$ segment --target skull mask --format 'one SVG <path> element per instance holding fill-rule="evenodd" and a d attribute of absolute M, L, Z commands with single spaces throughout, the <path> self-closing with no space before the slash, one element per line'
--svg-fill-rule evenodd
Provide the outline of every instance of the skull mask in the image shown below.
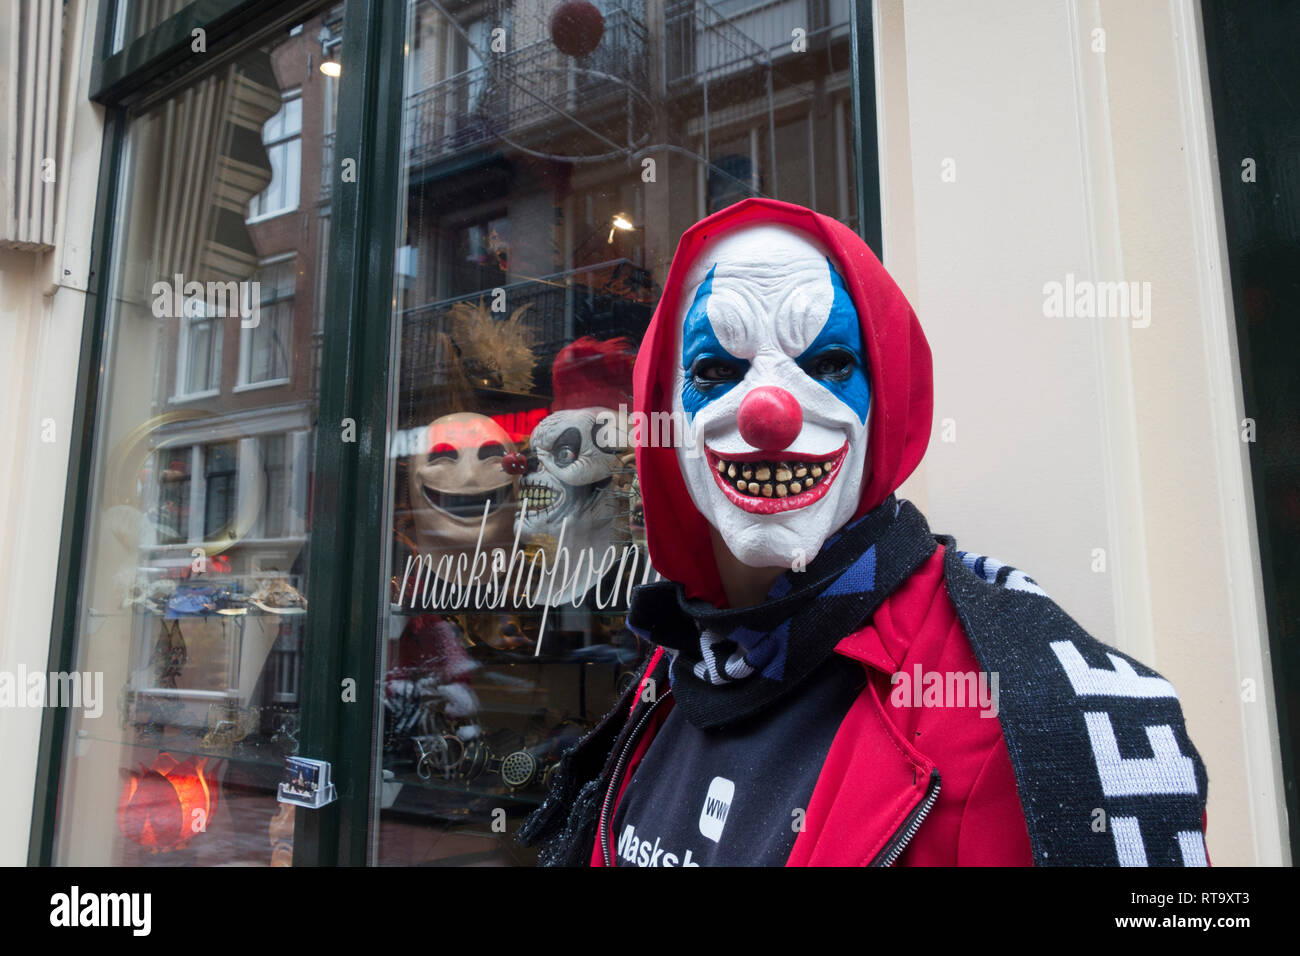
<path fill-rule="evenodd" d="M 870 387 L 859 319 L 843 280 L 823 250 L 797 232 L 777 225 L 754 225 L 722 236 L 701 256 L 686 284 L 673 389 L 674 416 L 689 423 L 693 444 L 677 447 L 678 462 L 693 502 L 740 562 L 755 567 L 790 567 L 801 558 L 809 561 L 857 509 L 867 448 Z"/>
<path fill-rule="evenodd" d="M 617 338 L 603 341 L 584 336 L 558 352 L 552 368 L 554 401 L 552 413 L 536 425 L 530 439 L 530 459 L 521 484 L 521 530 L 535 544 L 563 544 L 574 577 L 550 603 L 557 604 L 572 599 L 575 588 L 584 592 L 594 579 L 577 580 L 578 561 L 589 560 L 588 568 L 598 567 L 620 534 L 626 541 L 626 526 L 618 523 L 626 490 L 620 480 L 629 476 L 621 453 L 626 445 L 626 406 L 630 404 L 633 355 L 626 340 Z"/>
<path fill-rule="evenodd" d="M 618 448 L 600 444 L 607 439 L 609 412 L 602 407 L 559 410 L 539 422 L 532 433 L 530 470 L 520 483 L 520 495 L 524 505 L 520 516 L 523 532 L 531 538 L 542 535 L 558 537 L 563 524 L 566 545 L 572 550 L 589 547 L 598 548 L 595 555 L 600 558 L 612 531 L 617 513 L 617 502 L 612 485 L 614 475 L 623 467 Z"/>
<path fill-rule="evenodd" d="M 428 453 L 409 459 L 409 492 L 420 552 L 438 554 L 473 553 L 482 528 L 482 549 L 485 553 L 496 547 L 508 548 L 511 544 L 515 506 L 514 481 L 502 468 L 502 458 L 517 449 L 503 428 L 489 417 L 473 413 L 456 413 L 436 419 L 428 428 Z"/>

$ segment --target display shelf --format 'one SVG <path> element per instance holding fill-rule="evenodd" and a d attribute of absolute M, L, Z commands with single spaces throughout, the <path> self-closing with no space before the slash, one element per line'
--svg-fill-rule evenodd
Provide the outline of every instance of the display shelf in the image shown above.
<path fill-rule="evenodd" d="M 207 757 L 216 760 L 224 760 L 244 765 L 283 769 L 285 756 L 268 745 L 264 752 L 237 744 L 230 752 L 214 748 L 204 748 L 199 740 L 164 736 L 154 740 L 130 740 L 128 735 L 118 737 L 102 734 L 93 734 L 82 729 L 77 731 L 78 739 L 154 753 L 166 752 L 179 757 Z"/>
<path fill-rule="evenodd" d="M 288 618 L 304 617 L 308 613 L 306 609 L 291 608 L 276 612 L 254 607 L 243 608 L 244 613 L 224 614 L 216 611 L 198 614 L 182 614 L 168 618 L 165 611 L 136 606 L 130 613 L 145 617 L 180 621 L 193 620 L 235 620 L 253 617 Z M 112 616 L 101 612 L 97 612 L 94 616 L 101 617 Z M 124 610 L 123 615 L 129 613 Z"/>

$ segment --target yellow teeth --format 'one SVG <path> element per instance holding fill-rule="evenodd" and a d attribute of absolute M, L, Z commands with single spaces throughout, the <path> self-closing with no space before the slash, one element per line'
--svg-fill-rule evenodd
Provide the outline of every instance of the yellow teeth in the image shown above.
<path fill-rule="evenodd" d="M 752 496 L 784 498 L 810 489 L 831 475 L 834 464 L 834 459 L 815 464 L 805 461 L 752 461 L 734 462 L 719 458 L 714 462 L 717 473 L 738 492 Z"/>
<path fill-rule="evenodd" d="M 547 510 L 556 503 L 558 496 L 552 488 L 544 485 L 533 483 L 525 483 L 520 485 L 520 500 L 526 503 L 530 513 Z"/>

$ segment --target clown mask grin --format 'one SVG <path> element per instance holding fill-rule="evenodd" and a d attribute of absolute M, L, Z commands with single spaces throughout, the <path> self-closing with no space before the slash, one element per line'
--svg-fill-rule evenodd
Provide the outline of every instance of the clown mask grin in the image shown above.
<path fill-rule="evenodd" d="M 412 458 L 409 466 L 410 498 L 420 549 L 432 553 L 472 551 L 482 533 L 482 548 L 503 547 L 509 540 L 515 515 L 514 480 L 502 470 L 502 457 L 515 451 L 515 445 L 502 427 L 488 417 L 472 413 L 458 413 L 441 417 L 428 426 L 429 452 Z"/>
<path fill-rule="evenodd" d="M 724 457 L 706 448 L 706 454 L 718 486 L 732 503 L 746 512 L 763 515 L 806 507 L 821 499 L 829 490 L 839 472 L 848 450 L 847 442 L 830 456 L 806 455 L 787 455 L 775 460 L 762 452 Z"/>
<path fill-rule="evenodd" d="M 814 558 L 829 537 L 852 518 L 857 510 L 867 448 L 870 388 L 860 322 L 844 282 L 825 252 L 798 232 L 780 226 L 758 225 L 724 235 L 702 254 L 685 287 L 689 291 L 680 322 L 680 362 L 675 371 L 673 410 L 688 422 L 692 443 L 677 448 L 678 462 L 693 502 L 740 563 L 756 567 L 785 567 Z"/>
<path fill-rule="evenodd" d="M 459 494 L 440 491 L 421 480 L 420 485 L 421 492 L 427 504 L 446 515 L 450 519 L 476 523 L 484 516 L 485 508 L 490 513 L 509 503 L 511 489 L 509 484 L 480 494 Z"/>

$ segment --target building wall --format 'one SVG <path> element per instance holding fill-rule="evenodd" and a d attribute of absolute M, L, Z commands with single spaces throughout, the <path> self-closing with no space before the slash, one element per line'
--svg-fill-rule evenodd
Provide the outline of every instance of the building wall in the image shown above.
<path fill-rule="evenodd" d="M 1179 690 L 1193 739 L 1209 768 L 1208 850 L 1215 865 L 1285 863 L 1281 777 L 1245 445 L 1239 440 L 1240 390 L 1202 45 L 1196 3 L 1009 0 L 995 6 L 948 0 L 879 0 L 876 17 L 885 219 L 885 262 L 912 300 L 934 348 L 936 386 L 935 428 L 927 460 L 905 490 L 925 506 L 934 529 L 955 535 L 962 546 L 1024 568 L 1089 632 L 1159 669 Z M 1150 282 L 1149 317 L 1055 318 L 1044 315 L 1045 284 L 1081 280 Z"/>
<path fill-rule="evenodd" d="M 55 249 L 42 254 L 0 250 L 0 398 L 6 411 L 0 420 L 0 554 L 0 672 L 46 671 L 79 357 L 102 131 L 102 110 L 87 101 L 88 65 L 97 4 L 82 0 L 69 0 L 65 12 L 63 129 L 68 132 L 60 146 Z M 34 708 L 0 708 L 0 751 L 6 764 L 0 794 L 0 865 L 23 865 L 26 859 L 42 711 Z"/>

